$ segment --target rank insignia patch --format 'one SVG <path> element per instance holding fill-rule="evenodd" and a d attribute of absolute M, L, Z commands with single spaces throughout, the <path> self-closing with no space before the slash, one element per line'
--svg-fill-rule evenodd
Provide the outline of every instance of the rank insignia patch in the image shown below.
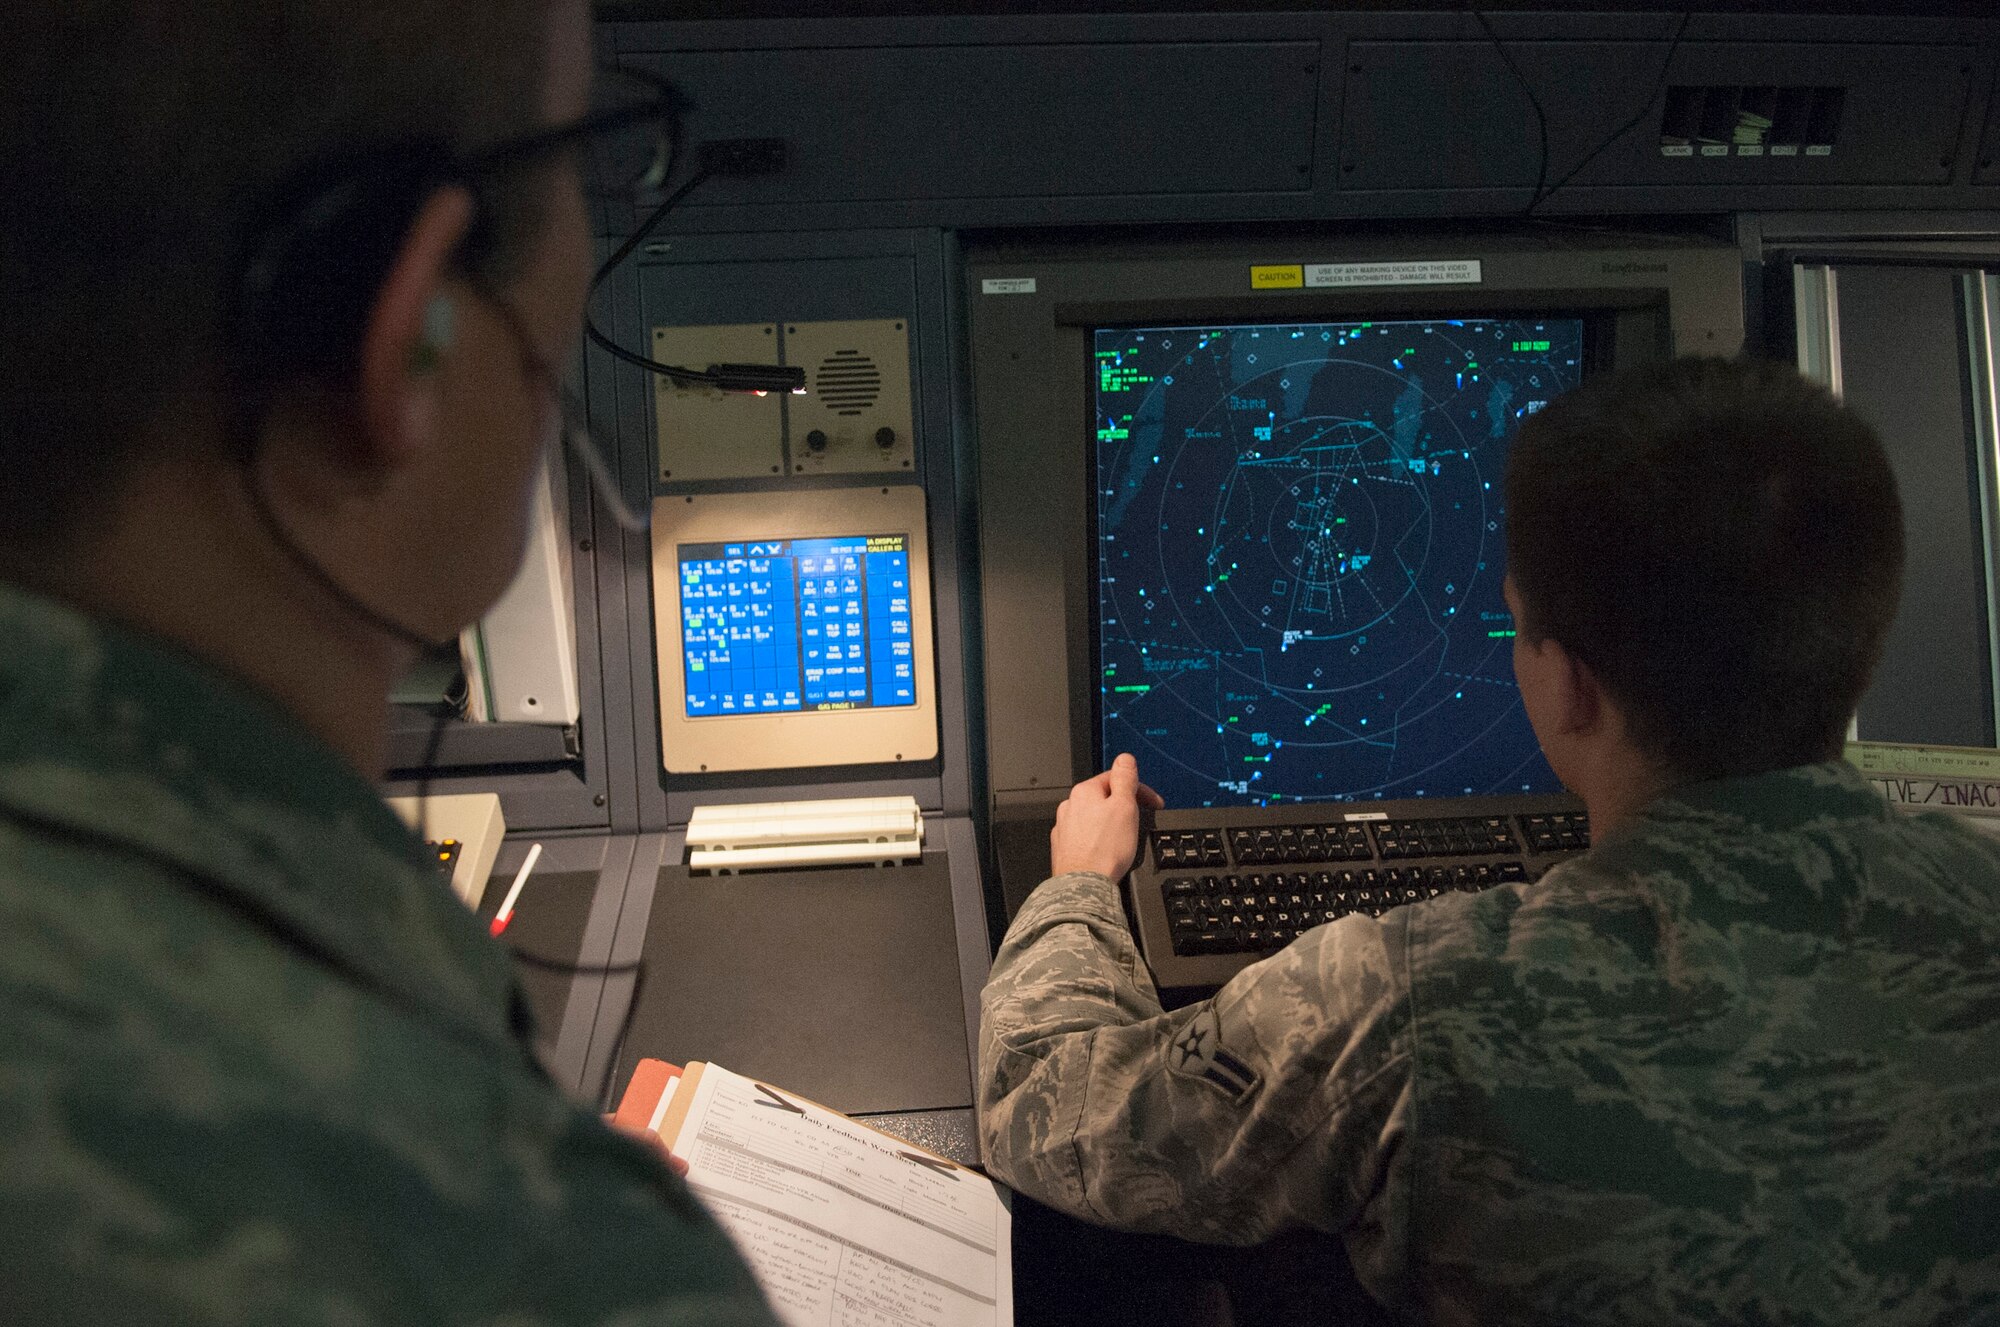
<path fill-rule="evenodd" d="M 1174 1071 L 1210 1082 L 1237 1103 L 1247 1099 L 1259 1085 L 1259 1075 L 1245 1063 L 1220 1045 L 1218 1021 L 1211 1005 L 1203 1009 L 1172 1042 L 1169 1054 L 1169 1065 Z"/>

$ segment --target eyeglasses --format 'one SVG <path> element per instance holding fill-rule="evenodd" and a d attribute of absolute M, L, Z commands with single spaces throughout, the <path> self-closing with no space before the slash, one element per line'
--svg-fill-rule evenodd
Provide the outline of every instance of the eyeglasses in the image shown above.
<path fill-rule="evenodd" d="M 379 145 L 318 163 L 292 179 L 257 215 L 247 233 L 231 336 L 243 408 L 234 428 L 246 453 L 272 384 L 289 374 L 335 369 L 351 353 L 367 317 L 369 291 L 353 274 L 385 269 L 415 203 L 431 189 L 457 183 L 478 193 L 485 177 L 530 166 L 562 152 L 576 153 L 581 176 L 601 198 L 640 203 L 661 192 L 677 166 L 683 117 L 692 107 L 671 84 L 641 72 L 622 68 L 601 70 L 593 93 L 597 108 L 573 122 L 518 135 L 462 156 L 433 141 Z M 584 465 L 602 502 L 622 528 L 642 531 L 649 522 L 625 502 L 601 450 L 582 424 L 584 413 L 555 370 L 540 357 L 508 303 L 475 277 L 482 298 L 504 313 L 528 373 L 554 398 L 563 418 L 562 440 Z M 476 249 L 484 240 L 477 219 L 467 245 Z"/>
<path fill-rule="evenodd" d="M 565 152 L 576 152 L 586 182 L 601 196 L 636 200 L 661 191 L 679 160 L 682 119 L 693 107 L 670 83 L 640 71 L 616 67 L 599 69 L 593 90 L 594 110 L 573 122 L 523 134 L 494 144 L 456 162 L 456 174 L 470 178 L 528 164 Z"/>

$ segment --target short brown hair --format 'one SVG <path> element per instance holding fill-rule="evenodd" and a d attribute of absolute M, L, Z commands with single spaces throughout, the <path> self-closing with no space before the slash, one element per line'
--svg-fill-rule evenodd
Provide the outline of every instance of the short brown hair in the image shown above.
<path fill-rule="evenodd" d="M 146 437 L 171 436 L 171 416 L 191 385 L 213 388 L 225 357 L 230 304 L 249 219 L 274 190 L 313 163 L 386 143 L 426 140 L 463 152 L 540 124 L 547 24 L 547 0 L 217 0 L 188 5 L 152 0 L 28 0 L 12 12 L 0 48 L 0 170 L 0 541 L 36 540 L 62 531 L 84 497 L 112 483 Z M 481 275 L 499 281 L 540 230 L 536 193 L 515 183 L 482 193 Z"/>
<path fill-rule="evenodd" d="M 1746 774 L 1833 758 L 1877 660 L 1899 599 L 1904 529 L 1893 473 L 1873 429 L 1823 390 L 1780 363 L 1685 359 L 1634 370 L 1586 385 L 1525 421 L 1509 462 L 1507 556 L 1525 619 L 1516 626 L 1529 641 L 1552 638 L 1589 666 L 1627 715 L 1637 744 L 1668 770 L 1691 779 Z"/>

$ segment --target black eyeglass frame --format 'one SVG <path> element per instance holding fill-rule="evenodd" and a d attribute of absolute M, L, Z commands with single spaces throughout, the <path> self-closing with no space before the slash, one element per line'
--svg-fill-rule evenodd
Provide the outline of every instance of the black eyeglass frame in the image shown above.
<path fill-rule="evenodd" d="M 672 84 L 644 72 L 620 67 L 601 68 L 600 77 L 621 78 L 649 86 L 656 95 L 646 101 L 596 112 L 571 123 L 505 140 L 457 163 L 452 174 L 469 185 L 477 175 L 520 165 L 633 124 L 655 119 L 665 128 L 647 172 L 633 184 L 649 192 L 662 191 L 682 158 L 682 116 L 695 107 Z M 586 309 L 585 332 L 589 340 L 618 359 L 684 384 L 701 385 L 734 392 L 794 391 L 803 389 L 804 371 L 775 365 L 743 364 L 712 364 L 701 370 L 660 363 L 616 344 L 596 325 Z M 592 297 L 605 279 L 681 198 L 709 177 L 700 169 L 662 202 L 613 257 L 600 266 L 589 287 Z M 503 303 L 491 291 L 484 293 L 489 302 Z"/>
<path fill-rule="evenodd" d="M 656 120 L 664 131 L 652 164 L 636 184 L 653 191 L 662 187 L 681 157 L 683 116 L 694 108 L 671 83 L 640 71 L 619 67 L 600 70 L 600 77 L 618 78 L 646 85 L 655 94 L 650 98 L 628 105 L 592 112 L 572 122 L 511 137 L 455 161 L 451 173 L 470 183 L 477 176 L 529 163 L 624 128 Z"/>

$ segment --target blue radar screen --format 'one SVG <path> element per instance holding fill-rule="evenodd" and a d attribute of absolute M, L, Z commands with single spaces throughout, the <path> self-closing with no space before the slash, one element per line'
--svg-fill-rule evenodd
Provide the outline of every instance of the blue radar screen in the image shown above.
<path fill-rule="evenodd" d="M 679 545 L 685 713 L 689 718 L 781 712 L 819 712 L 916 705 L 908 535 L 887 535 Z"/>
<path fill-rule="evenodd" d="M 1133 751 L 1146 781 L 1172 806 L 1265 805 L 1284 802 L 1556 791 L 1561 787 L 1540 753 L 1511 672 L 1514 624 L 1503 598 L 1503 479 L 1508 445 L 1519 420 L 1581 381 L 1584 333 L 1581 319 L 1416 321 L 1098 330 L 1094 336 L 1102 756 Z"/>

